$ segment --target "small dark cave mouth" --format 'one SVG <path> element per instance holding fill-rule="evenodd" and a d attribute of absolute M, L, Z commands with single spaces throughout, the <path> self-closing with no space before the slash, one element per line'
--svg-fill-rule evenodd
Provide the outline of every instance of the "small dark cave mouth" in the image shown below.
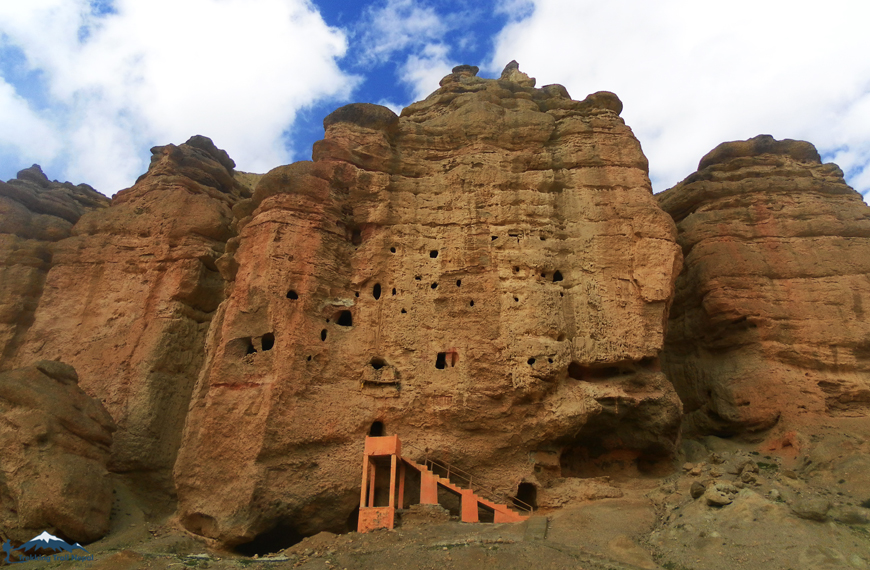
<path fill-rule="evenodd" d="M 532 483 L 524 482 L 519 485 L 516 495 L 514 498 L 513 504 L 521 508 L 526 508 L 526 504 L 536 510 L 537 506 L 537 486 Z"/>
<path fill-rule="evenodd" d="M 234 548 L 235 552 L 241 555 L 250 557 L 257 556 L 263 556 L 268 554 L 277 553 L 302 541 L 305 537 L 296 530 L 292 525 L 285 523 L 280 523 L 273 528 L 258 535 L 250 542 L 239 545 Z"/>
<path fill-rule="evenodd" d="M 263 350 L 266 351 L 271 350 L 274 346 L 275 342 L 275 338 L 273 333 L 266 333 L 261 340 L 261 345 Z"/>
<path fill-rule="evenodd" d="M 346 520 L 346 532 L 357 532 L 359 523 L 359 507 L 355 507 L 349 514 Z"/>
<path fill-rule="evenodd" d="M 371 426 L 369 430 L 369 436 L 376 437 L 381 437 L 386 435 L 386 432 L 384 423 L 380 421 L 374 421 Z"/>
<path fill-rule="evenodd" d="M 336 325 L 348 327 L 353 326 L 353 320 L 351 311 L 347 310 L 342 310 L 338 315 L 336 321 Z"/>

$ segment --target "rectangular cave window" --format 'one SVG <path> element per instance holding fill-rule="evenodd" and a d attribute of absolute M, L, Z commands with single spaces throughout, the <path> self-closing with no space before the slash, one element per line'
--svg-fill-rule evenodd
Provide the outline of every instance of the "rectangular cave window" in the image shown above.
<path fill-rule="evenodd" d="M 338 315 L 336 322 L 339 326 L 349 327 L 353 325 L 353 320 L 351 311 L 347 310 L 342 310 Z"/>
<path fill-rule="evenodd" d="M 273 348 L 275 340 L 274 334 L 271 333 L 267 333 L 262 337 L 261 342 L 262 350 L 265 351 L 271 350 Z"/>
<path fill-rule="evenodd" d="M 436 363 L 435 365 L 436 369 L 446 369 L 446 358 L 447 352 L 438 352 L 436 359 Z"/>

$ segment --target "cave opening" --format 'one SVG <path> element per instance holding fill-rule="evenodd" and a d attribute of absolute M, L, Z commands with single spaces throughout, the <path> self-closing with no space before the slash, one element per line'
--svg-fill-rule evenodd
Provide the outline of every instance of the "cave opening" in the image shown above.
<path fill-rule="evenodd" d="M 346 520 L 346 532 L 357 532 L 359 523 L 359 507 L 357 506 L 350 512 Z"/>
<path fill-rule="evenodd" d="M 372 294 L 375 300 L 379 299 L 381 295 L 381 286 L 378 282 L 373 286 Z"/>
<path fill-rule="evenodd" d="M 390 247 L 390 252 L 394 254 L 396 253 L 396 248 L 394 247 Z"/>
<path fill-rule="evenodd" d="M 262 336 L 261 342 L 262 350 L 265 351 L 271 350 L 274 346 L 275 338 L 273 333 L 267 333 Z"/>
<path fill-rule="evenodd" d="M 439 352 L 437 354 L 435 367 L 438 369 L 446 369 L 446 352 Z"/>
<path fill-rule="evenodd" d="M 352 245 L 357 246 L 361 245 L 362 241 L 362 234 L 361 229 L 353 229 L 352 232 L 351 241 Z"/>
<path fill-rule="evenodd" d="M 349 327 L 353 325 L 353 321 L 352 314 L 350 310 L 342 310 L 339 314 L 337 319 L 336 324 L 340 326 Z"/>
<path fill-rule="evenodd" d="M 461 278 L 460 280 L 459 278 L 456 282 L 456 286 L 459 287 L 461 286 L 462 282 Z"/>
<path fill-rule="evenodd" d="M 532 483 L 524 482 L 519 485 L 514 501 L 514 505 L 522 508 L 527 505 L 533 508 L 537 509 L 536 497 L 537 499 L 537 487 Z"/>
<path fill-rule="evenodd" d="M 383 358 L 375 356 L 370 360 L 370 364 L 374 370 L 379 370 L 386 365 L 386 361 Z"/>
<path fill-rule="evenodd" d="M 259 534 L 251 541 L 247 543 L 239 545 L 235 548 L 235 552 L 244 556 L 251 557 L 277 553 L 302 541 L 305 537 L 301 534 L 291 525 L 287 523 L 280 523 L 268 531 Z"/>
<path fill-rule="evenodd" d="M 392 294 L 394 297 L 397 293 L 397 292 L 396 288 L 392 288 Z"/>
<path fill-rule="evenodd" d="M 437 258 L 439 253 L 438 250 L 431 250 L 429 254 L 430 256 L 430 258 Z"/>
<path fill-rule="evenodd" d="M 327 336 L 327 330 L 325 329 L 323 329 L 320 334 L 321 340 L 324 341 L 326 340 Z"/>
<path fill-rule="evenodd" d="M 298 293 L 294 290 L 289 290 L 286 295 L 287 298 L 291 300 L 296 300 L 299 298 Z"/>
<path fill-rule="evenodd" d="M 556 270 L 553 275 L 553 279 L 552 277 L 553 282 L 558 282 L 563 280 L 563 276 L 559 270 Z"/>
<path fill-rule="evenodd" d="M 438 284 L 437 282 L 433 282 L 431 285 L 431 289 L 435 290 L 438 286 Z"/>
<path fill-rule="evenodd" d="M 386 435 L 385 426 L 382 421 L 374 421 L 371 425 L 369 431 L 369 436 L 376 437 L 382 437 Z"/>
<path fill-rule="evenodd" d="M 530 366 L 535 364 L 536 360 L 534 357 L 530 357 L 527 361 L 528 365 L 530 365 Z"/>

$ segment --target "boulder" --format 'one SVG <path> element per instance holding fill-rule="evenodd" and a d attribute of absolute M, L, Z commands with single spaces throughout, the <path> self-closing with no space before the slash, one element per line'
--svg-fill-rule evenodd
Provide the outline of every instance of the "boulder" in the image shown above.
<path fill-rule="evenodd" d="M 39 361 L 35 365 L 0 373 L 0 540 L 27 541 L 45 530 L 73 542 L 89 542 L 99 539 L 108 532 L 113 496 L 107 469 L 115 424 L 100 402 L 90 397 L 77 385 L 78 378 L 74 367 L 55 361 Z"/>
<path fill-rule="evenodd" d="M 686 266 L 678 280 L 663 358 L 664 369 L 683 400 L 687 415 L 686 433 L 729 435 L 765 430 L 783 419 L 786 424 L 808 417 L 867 416 L 870 410 L 870 321 L 865 314 L 870 304 L 870 209 L 858 193 L 845 184 L 841 170 L 835 164 L 822 164 L 812 144 L 801 141 L 779 141 L 765 135 L 746 141 L 723 143 L 702 159 L 697 172 L 658 196 L 659 203 L 676 221 Z"/>

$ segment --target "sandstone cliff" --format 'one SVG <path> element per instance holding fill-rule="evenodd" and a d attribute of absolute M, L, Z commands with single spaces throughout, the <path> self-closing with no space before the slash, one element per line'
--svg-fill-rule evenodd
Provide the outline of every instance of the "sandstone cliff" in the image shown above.
<path fill-rule="evenodd" d="M 17 326 L 15 343 L 9 343 L 0 367 L 7 368 L 26 366 L 38 359 L 61 360 L 77 368 L 80 388 L 102 401 L 118 425 L 110 463 L 113 471 L 136 474 L 142 489 L 156 487 L 169 496 L 172 492 L 171 474 L 191 391 L 202 361 L 204 340 L 211 316 L 223 298 L 224 285 L 214 261 L 224 253 L 225 242 L 233 235 L 231 207 L 247 192 L 233 177 L 234 163 L 206 137 L 194 137 L 184 144 L 155 147 L 148 172 L 131 188 L 117 193 L 109 206 L 96 199 L 97 209 L 80 208 L 64 217 L 63 231 L 46 232 L 57 240 L 43 247 L 42 266 L 44 287 L 36 275 L 22 289 L 7 296 L 30 310 L 5 318 Z M 38 202 L 20 201 L 36 215 L 49 210 Z M 13 227 L 19 244 L 29 226 Z M 37 196 L 49 203 L 48 189 Z"/>
<path fill-rule="evenodd" d="M 870 306 L 870 210 L 859 194 L 845 184 L 841 170 L 835 164 L 823 164 L 810 143 L 760 136 L 747 141 L 723 143 L 702 159 L 696 172 L 675 187 L 657 196 L 661 205 L 676 221 L 686 266 L 677 283 L 664 356 L 665 370 L 685 403 L 687 432 L 730 434 L 768 429 L 784 418 L 787 425 L 811 416 L 865 416 L 870 414 L 870 322 L 864 314 Z"/>
<path fill-rule="evenodd" d="M 0 181 L 0 370 L 8 368 L 13 354 L 33 320 L 33 315 L 42 292 L 46 274 L 52 263 L 52 243 L 70 236 L 72 227 L 84 213 L 108 207 L 109 200 L 89 186 L 49 181 L 37 164 L 19 172 L 17 177 L 7 183 Z"/>
<path fill-rule="evenodd" d="M 679 426 L 680 402 L 657 365 L 673 284 L 682 264 L 673 223 L 653 199 L 641 146 L 619 116 L 621 104 L 614 94 L 601 92 L 575 102 L 559 84 L 539 88 L 512 63 L 499 80 L 476 78 L 477 67 L 459 66 L 430 97 L 403 110 L 400 118 L 384 107 L 360 103 L 343 107 L 324 119 L 325 139 L 314 146 L 313 160 L 276 168 L 263 177 L 251 198 L 233 207 L 239 233 L 215 263 L 229 284 L 227 298 L 216 311 L 207 339 L 205 364 L 194 393 L 175 472 L 181 520 L 192 531 L 233 546 L 273 529 L 286 534 L 345 529 L 358 504 L 362 439 L 372 429 L 399 434 L 404 441 L 483 476 L 505 496 L 515 494 L 521 480 L 540 486 L 560 477 L 595 474 L 614 462 L 642 469 L 673 452 Z"/>
<path fill-rule="evenodd" d="M 0 536 L 22 542 L 46 530 L 74 541 L 89 542 L 100 538 L 108 531 L 113 498 L 107 470 L 114 423 L 102 405 L 85 394 L 77 385 L 78 379 L 74 368 L 59 362 L 41 361 L 30 367 L 0 373 L 0 503 Z"/>

